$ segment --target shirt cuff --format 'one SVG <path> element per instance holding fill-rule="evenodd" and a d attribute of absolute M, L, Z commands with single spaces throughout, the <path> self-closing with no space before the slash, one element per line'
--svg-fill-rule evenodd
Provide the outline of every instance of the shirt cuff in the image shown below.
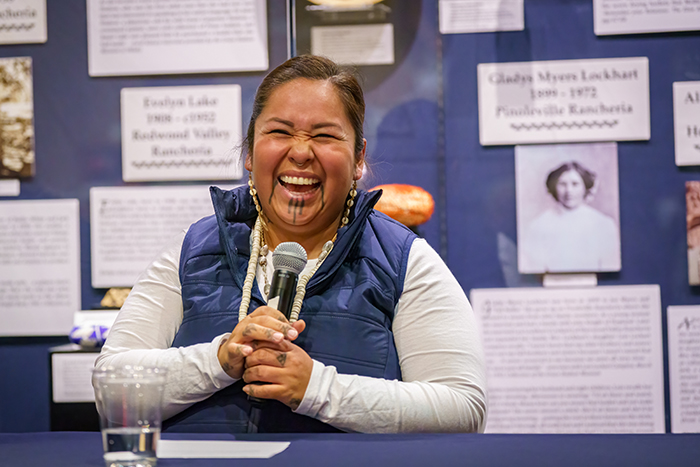
<path fill-rule="evenodd" d="M 312 416 L 312 410 L 320 392 L 322 384 L 322 375 L 325 368 L 324 364 L 314 359 L 313 362 L 313 366 L 308 385 L 303 398 L 300 404 L 294 412 L 303 415 Z"/>
<path fill-rule="evenodd" d="M 237 381 L 237 380 L 229 376 L 223 369 L 218 359 L 218 352 L 220 347 L 232 333 L 226 333 L 216 337 L 211 341 L 209 353 L 210 360 L 211 376 L 214 385 L 219 389 L 226 387 Z"/>

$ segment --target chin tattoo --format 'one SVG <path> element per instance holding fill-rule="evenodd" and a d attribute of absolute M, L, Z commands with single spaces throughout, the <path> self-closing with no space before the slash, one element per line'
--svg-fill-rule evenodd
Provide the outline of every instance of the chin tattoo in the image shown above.
<path fill-rule="evenodd" d="M 270 196 L 268 201 L 268 205 L 272 203 L 272 199 L 276 188 L 278 186 L 279 182 L 276 178 L 273 182 L 273 184 Z"/>
<path fill-rule="evenodd" d="M 293 214 L 293 224 L 296 224 L 297 215 L 301 215 L 303 213 L 303 209 L 305 205 L 305 200 L 293 200 L 293 199 L 289 201 L 288 210 L 288 214 Z"/>

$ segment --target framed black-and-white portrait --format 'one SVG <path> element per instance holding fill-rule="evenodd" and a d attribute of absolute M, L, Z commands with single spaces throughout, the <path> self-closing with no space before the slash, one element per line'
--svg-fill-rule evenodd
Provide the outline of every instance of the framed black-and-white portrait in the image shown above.
<path fill-rule="evenodd" d="M 619 223 L 619 202 L 617 148 L 617 143 L 533 145 L 515 147 L 518 248 L 518 269 L 520 273 L 559 273 L 620 271 L 621 265 Z"/>

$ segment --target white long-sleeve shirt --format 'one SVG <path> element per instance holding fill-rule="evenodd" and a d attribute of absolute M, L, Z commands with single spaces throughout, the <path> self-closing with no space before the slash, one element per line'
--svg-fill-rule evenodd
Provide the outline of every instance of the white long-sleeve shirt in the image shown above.
<path fill-rule="evenodd" d="M 296 413 L 312 417 L 345 431 L 375 433 L 408 432 L 458 432 L 483 431 L 486 413 L 486 395 L 485 372 L 482 349 L 472 309 L 462 289 L 440 257 L 424 239 L 415 239 L 409 254 L 404 289 L 396 309 L 392 329 L 399 359 L 403 381 L 388 380 L 356 375 L 338 374 L 335 368 L 315 360 L 308 387 Z M 162 418 L 166 419 L 235 382 L 221 367 L 217 355 L 220 344 L 229 334 L 218 335 L 211 342 L 178 348 L 170 347 L 182 321 L 183 311 L 178 270 L 180 254 L 185 232 L 181 232 L 159 255 L 140 277 L 123 306 L 96 363 L 97 367 L 132 365 L 164 367 L 168 369 Z M 258 267 L 258 283 L 263 284 L 262 271 Z"/>

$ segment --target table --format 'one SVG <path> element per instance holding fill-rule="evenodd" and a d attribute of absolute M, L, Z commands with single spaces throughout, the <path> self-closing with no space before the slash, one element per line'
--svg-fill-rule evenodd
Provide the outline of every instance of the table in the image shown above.
<path fill-rule="evenodd" d="M 444 434 L 389 435 L 340 434 L 297 434 L 293 435 L 253 435 L 235 436 L 241 440 L 290 440 L 291 444 L 287 450 L 270 459 L 163 459 L 158 462 L 159 467 L 258 466 L 272 467 L 315 466 L 361 467 L 384 466 L 425 466 L 432 467 L 455 466 L 502 466 L 535 467 L 559 466 L 574 467 L 666 466 L 681 467 L 700 467 L 700 434 L 671 435 L 544 435 Z M 0 434 L 0 466 L 103 467 L 100 432 L 51 432 L 44 433 Z M 164 435 L 168 439 L 188 439 L 188 435 Z"/>

